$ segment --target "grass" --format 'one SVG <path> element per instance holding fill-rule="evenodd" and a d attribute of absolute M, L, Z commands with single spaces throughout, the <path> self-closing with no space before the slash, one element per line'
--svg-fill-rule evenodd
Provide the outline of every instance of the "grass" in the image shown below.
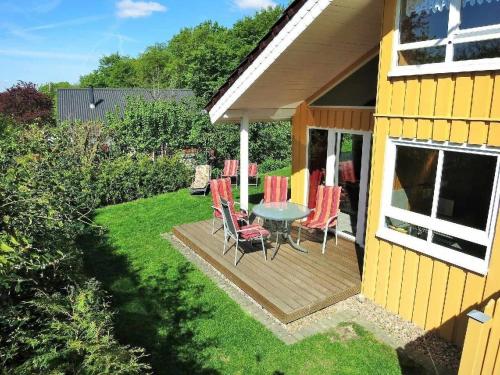
<path fill-rule="evenodd" d="M 94 221 L 108 230 L 106 236 L 90 236 L 82 240 L 88 273 L 99 280 L 112 296 L 113 306 L 116 310 L 115 325 L 118 338 L 122 343 L 144 347 L 149 355 L 148 360 L 157 374 L 397 374 L 401 373 L 397 355 L 394 350 L 375 340 L 372 335 L 356 325 L 357 339 L 343 340 L 334 332 L 317 335 L 290 346 L 285 345 L 268 330 L 244 311 L 209 279 L 188 262 L 169 242 L 161 238 L 160 234 L 171 231 L 172 227 L 178 224 L 211 218 L 211 197 L 190 196 L 186 189 L 176 192 L 100 209 Z M 251 202 L 259 202 L 261 187 L 250 188 Z M 283 169 L 280 174 L 289 174 L 289 170 Z"/>

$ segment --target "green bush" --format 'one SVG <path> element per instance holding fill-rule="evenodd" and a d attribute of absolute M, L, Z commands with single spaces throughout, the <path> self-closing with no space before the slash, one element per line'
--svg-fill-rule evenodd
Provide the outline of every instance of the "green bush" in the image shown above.
<path fill-rule="evenodd" d="M 226 123 L 212 125 L 207 114 L 203 112 L 203 101 L 196 97 L 192 97 L 177 101 L 171 101 L 161 100 L 149 102 L 139 98 L 129 98 L 126 107 L 123 118 L 117 113 L 108 114 L 108 121 L 114 146 L 112 153 L 114 157 L 126 154 L 144 153 L 151 155 L 171 155 L 192 147 L 200 151 L 196 157 L 196 163 L 209 163 L 215 168 L 221 168 L 225 159 L 239 159 L 240 131 L 238 124 Z M 249 146 L 250 160 L 259 164 L 269 159 L 280 160 L 287 160 L 291 158 L 291 126 L 289 122 L 274 122 L 270 123 L 251 123 L 249 129 Z"/>
<path fill-rule="evenodd" d="M 15 352 L 30 353 L 18 366 L 11 366 L 12 372 L 18 374 L 29 374 L 45 372 L 57 374 L 145 374 L 150 366 L 140 362 L 145 355 L 143 350 L 120 345 L 113 336 L 114 329 L 107 299 L 95 281 L 91 280 L 78 287 L 70 286 L 67 291 L 48 294 L 39 292 L 21 308 L 8 310 L 1 315 L 7 322 L 22 317 L 23 323 L 21 329 L 15 330 L 7 341 L 15 351 L 7 350 L 0 364 L 9 365 L 9 357 L 15 358 Z"/>
<path fill-rule="evenodd" d="M 114 204 L 151 196 L 162 193 L 174 191 L 187 186 L 190 179 L 193 173 L 182 161 L 179 156 L 158 158 L 154 161 L 145 155 L 139 155 L 135 156 L 122 156 L 115 159 L 110 159 L 101 163 L 97 177 L 97 190 L 102 204 Z"/>
<path fill-rule="evenodd" d="M 148 101 L 139 97 L 128 97 L 123 116 L 118 112 L 108 114 L 107 121 L 112 134 L 115 147 L 115 153 L 122 154 L 134 153 L 159 154 L 173 154 L 186 148 L 203 146 L 203 134 L 210 124 L 207 115 L 202 112 L 202 102 L 198 98 L 190 97 L 179 100 L 162 100 Z"/>
<path fill-rule="evenodd" d="M 118 345 L 112 336 L 111 315 L 105 297 L 101 295 L 95 283 L 87 282 L 82 270 L 82 256 L 76 245 L 77 237 L 88 230 L 92 213 L 99 203 L 94 186 L 95 170 L 101 159 L 99 124 L 66 124 L 41 129 L 37 127 L 15 128 L 0 120 L 0 367 L 4 373 L 25 374 L 48 372 L 56 374 L 73 373 L 91 374 L 114 373 L 138 374 L 148 369 L 141 364 L 142 351 Z"/>
<path fill-rule="evenodd" d="M 272 159 L 266 159 L 260 166 L 258 171 L 262 174 L 272 171 L 287 167 L 291 165 L 291 160 L 289 159 L 280 160 Z"/>

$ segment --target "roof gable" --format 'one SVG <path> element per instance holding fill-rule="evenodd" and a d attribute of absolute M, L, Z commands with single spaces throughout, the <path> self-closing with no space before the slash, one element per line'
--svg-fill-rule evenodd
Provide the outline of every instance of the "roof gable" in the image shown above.
<path fill-rule="evenodd" d="M 243 115 L 248 116 L 250 120 L 278 120 L 290 118 L 298 105 L 319 90 L 327 83 L 349 68 L 363 56 L 376 50 L 380 40 L 381 23 L 383 2 L 370 0 L 308 0 L 291 3 L 296 6 L 292 16 L 283 18 L 279 27 L 275 26 L 259 45 L 245 60 L 207 105 L 212 122 L 225 121 L 238 121 Z"/>

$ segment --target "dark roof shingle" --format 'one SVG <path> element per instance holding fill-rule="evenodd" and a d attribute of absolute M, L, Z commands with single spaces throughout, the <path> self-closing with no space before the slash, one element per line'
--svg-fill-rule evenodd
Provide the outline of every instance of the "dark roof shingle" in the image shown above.
<path fill-rule="evenodd" d="M 90 108 L 89 93 L 89 88 L 81 88 L 77 89 L 58 89 L 57 94 L 57 106 L 58 118 L 60 121 L 73 120 L 90 121 L 101 120 L 105 120 L 106 113 L 114 111 L 118 109 L 122 114 L 125 107 L 126 101 L 128 97 L 141 97 L 147 100 L 179 100 L 186 97 L 194 96 L 193 90 L 183 89 L 161 89 L 123 88 L 94 88 L 94 94 L 95 108 Z"/>

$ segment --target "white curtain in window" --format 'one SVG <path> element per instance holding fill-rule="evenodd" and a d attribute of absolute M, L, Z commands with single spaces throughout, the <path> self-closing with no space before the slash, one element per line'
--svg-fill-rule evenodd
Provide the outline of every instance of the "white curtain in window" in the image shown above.
<path fill-rule="evenodd" d="M 418 14 L 423 13 L 428 13 L 432 12 L 434 13 L 443 11 L 447 6 L 449 9 L 450 0 L 406 0 L 406 13 L 409 18 L 413 12 Z M 485 0 L 468 0 L 471 1 L 487 1 Z"/>
<path fill-rule="evenodd" d="M 491 3 L 495 1 L 500 2 L 500 0 L 462 0 L 462 7 L 464 7 L 468 5 L 473 6 L 477 4 L 477 5 L 481 5 L 484 3 Z"/>

